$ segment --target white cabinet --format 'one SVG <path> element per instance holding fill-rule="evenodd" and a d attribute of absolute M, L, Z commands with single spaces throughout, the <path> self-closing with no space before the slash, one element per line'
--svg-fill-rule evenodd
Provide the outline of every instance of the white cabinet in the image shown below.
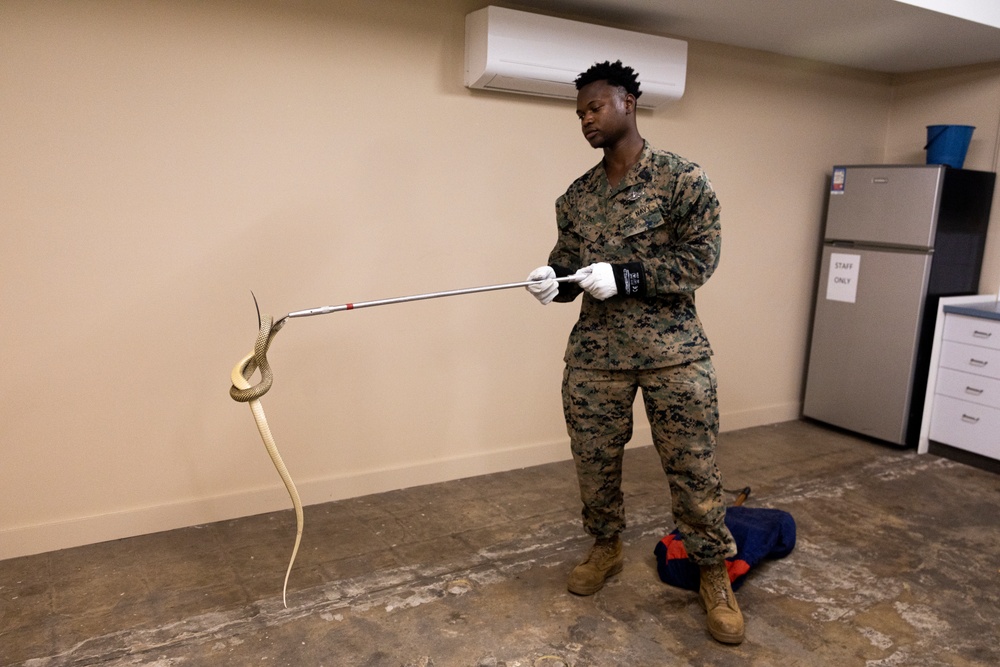
<path fill-rule="evenodd" d="M 1000 461 L 1000 319 L 994 319 L 988 310 L 982 317 L 974 315 L 975 309 L 963 308 L 961 313 L 951 312 L 945 307 L 942 338 L 940 343 L 929 434 L 930 440 Z"/>

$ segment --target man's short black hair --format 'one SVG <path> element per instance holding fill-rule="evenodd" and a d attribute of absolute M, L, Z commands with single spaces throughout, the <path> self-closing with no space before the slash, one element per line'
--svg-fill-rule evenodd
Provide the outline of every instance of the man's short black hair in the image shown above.
<path fill-rule="evenodd" d="M 585 86 L 596 81 L 607 81 L 609 85 L 621 87 L 628 93 L 632 95 L 637 99 L 641 96 L 638 80 L 638 74 L 630 67 L 623 65 L 620 59 L 614 63 L 607 61 L 595 64 L 576 78 L 575 85 L 578 91 Z"/>

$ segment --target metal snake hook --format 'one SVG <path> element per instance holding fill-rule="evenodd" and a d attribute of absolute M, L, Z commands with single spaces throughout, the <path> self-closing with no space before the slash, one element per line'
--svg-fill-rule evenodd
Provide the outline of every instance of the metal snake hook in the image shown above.
<path fill-rule="evenodd" d="M 320 307 L 290 312 L 276 322 L 276 326 L 283 324 L 286 319 L 304 317 L 385 305 L 389 305 L 444 297 L 462 295 L 524 287 L 546 281 L 550 279 L 542 279 L 500 284 L 427 293 L 393 298 Z M 569 282 L 577 282 L 584 277 L 577 274 L 562 277 L 552 278 L 556 283 Z"/>

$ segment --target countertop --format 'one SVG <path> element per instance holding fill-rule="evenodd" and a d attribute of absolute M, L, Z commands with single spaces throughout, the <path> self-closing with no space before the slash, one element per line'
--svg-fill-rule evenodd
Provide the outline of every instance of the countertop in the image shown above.
<path fill-rule="evenodd" d="M 995 301 L 990 303 L 959 305 L 944 305 L 942 310 L 946 313 L 950 313 L 987 319 L 1000 320 L 1000 303 Z"/>

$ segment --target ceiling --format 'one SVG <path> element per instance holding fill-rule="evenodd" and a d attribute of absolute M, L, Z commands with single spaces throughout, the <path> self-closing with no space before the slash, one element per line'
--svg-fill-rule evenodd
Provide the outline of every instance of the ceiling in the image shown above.
<path fill-rule="evenodd" d="M 686 39 L 716 42 L 878 72 L 902 73 L 1000 61 L 1000 2 L 990 0 L 532 0 L 531 7 L 576 19 L 608 23 L 642 32 L 651 32 Z"/>

